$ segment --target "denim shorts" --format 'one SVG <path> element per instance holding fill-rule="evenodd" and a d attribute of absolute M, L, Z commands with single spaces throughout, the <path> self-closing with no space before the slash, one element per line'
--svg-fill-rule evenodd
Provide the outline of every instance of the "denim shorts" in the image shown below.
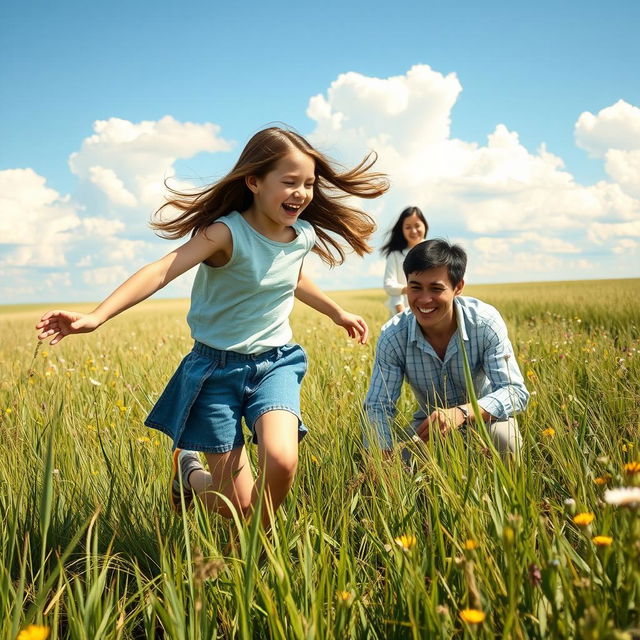
<path fill-rule="evenodd" d="M 302 439 L 307 431 L 301 419 L 300 406 L 300 386 L 307 369 L 306 355 L 301 345 L 289 344 L 254 355 L 218 350 L 196 341 L 192 350 L 183 360 L 145 421 L 145 425 L 159 430 L 172 438 L 174 447 L 210 453 L 223 453 L 244 445 L 245 440 L 242 428 L 242 417 L 251 432 L 254 444 L 258 442 L 255 426 L 258 419 L 271 410 L 284 410 L 294 414 L 298 419 L 298 439 Z"/>

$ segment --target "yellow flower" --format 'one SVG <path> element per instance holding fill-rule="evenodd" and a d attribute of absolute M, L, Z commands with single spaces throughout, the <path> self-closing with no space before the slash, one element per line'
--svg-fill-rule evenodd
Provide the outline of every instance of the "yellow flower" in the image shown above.
<path fill-rule="evenodd" d="M 29 625 L 19 633 L 16 640 L 45 640 L 48 638 L 50 631 L 48 627 L 37 625 Z"/>
<path fill-rule="evenodd" d="M 604 474 L 606 475 L 594 478 L 594 483 L 599 486 L 603 486 L 607 484 L 611 479 L 611 475 L 609 474 Z"/>
<path fill-rule="evenodd" d="M 505 526 L 503 529 L 503 541 L 506 546 L 510 546 L 513 544 L 515 537 L 515 532 L 513 528 L 509 526 Z"/>
<path fill-rule="evenodd" d="M 545 429 L 540 433 L 545 437 L 553 437 L 555 434 L 555 429 L 554 429 L 550 427 Z"/>
<path fill-rule="evenodd" d="M 636 461 L 632 462 L 631 462 L 624 465 L 624 470 L 626 474 L 631 475 L 639 474 L 640 472 L 640 462 Z"/>
<path fill-rule="evenodd" d="M 394 542 L 404 551 L 410 551 L 416 544 L 417 540 L 415 536 L 410 534 L 404 534 L 394 539 Z"/>
<path fill-rule="evenodd" d="M 319 462 L 316 456 L 312 454 L 311 457 L 311 462 L 317 465 L 319 465 Z"/>
<path fill-rule="evenodd" d="M 478 544 L 475 540 L 471 539 L 467 539 L 464 543 L 464 549 L 468 551 L 472 551 L 478 548 Z"/>
<path fill-rule="evenodd" d="M 584 512 L 574 515 L 573 522 L 577 525 L 583 527 L 589 526 L 595 518 L 594 514 L 590 512 Z"/>
<path fill-rule="evenodd" d="M 336 593 L 336 598 L 338 602 L 346 605 L 350 605 L 353 601 L 354 597 L 350 591 L 343 590 Z"/>
<path fill-rule="evenodd" d="M 137 438 L 137 442 L 141 444 L 149 443 L 151 440 L 149 437 L 145 436 L 143 437 L 141 437 Z"/>
<path fill-rule="evenodd" d="M 485 613 L 480 610 L 476 609 L 463 609 L 459 614 L 461 619 L 465 622 L 472 624 L 479 624 L 483 622 L 486 617 Z"/>
<path fill-rule="evenodd" d="M 613 541 L 612 537 L 601 535 L 599 535 L 592 538 L 594 544 L 599 547 L 607 547 L 611 545 Z"/>

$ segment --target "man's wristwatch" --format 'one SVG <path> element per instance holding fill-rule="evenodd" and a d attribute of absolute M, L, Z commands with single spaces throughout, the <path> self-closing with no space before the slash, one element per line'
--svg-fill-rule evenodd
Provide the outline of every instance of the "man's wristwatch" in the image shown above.
<path fill-rule="evenodd" d="M 469 411 L 464 407 L 459 405 L 455 407 L 457 409 L 463 414 L 464 420 L 462 424 L 468 424 L 469 420 Z"/>

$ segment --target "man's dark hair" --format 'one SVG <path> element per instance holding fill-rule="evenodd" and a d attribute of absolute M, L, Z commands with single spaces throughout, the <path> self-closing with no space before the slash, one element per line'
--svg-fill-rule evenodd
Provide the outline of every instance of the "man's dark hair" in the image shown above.
<path fill-rule="evenodd" d="M 464 279 L 467 261 L 467 255 L 464 249 L 458 245 L 452 245 L 442 238 L 436 238 L 421 242 L 409 251 L 403 263 L 403 269 L 406 277 L 415 272 L 420 273 L 433 268 L 446 266 L 451 283 L 454 288 Z"/>

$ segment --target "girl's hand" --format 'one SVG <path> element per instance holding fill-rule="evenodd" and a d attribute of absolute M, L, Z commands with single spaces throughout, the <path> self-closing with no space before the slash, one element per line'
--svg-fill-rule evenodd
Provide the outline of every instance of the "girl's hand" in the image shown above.
<path fill-rule="evenodd" d="M 339 326 L 343 326 L 351 338 L 355 338 L 361 344 L 365 344 L 368 337 L 368 326 L 362 317 L 343 311 L 341 311 L 339 315 L 332 319 Z"/>
<path fill-rule="evenodd" d="M 61 341 L 66 335 L 81 333 L 87 333 L 96 329 L 101 323 L 95 314 L 86 314 L 61 310 L 54 310 L 43 315 L 40 322 L 36 325 L 36 329 L 41 330 L 38 336 L 38 340 L 45 340 L 53 336 L 50 345 L 54 345 Z"/>

